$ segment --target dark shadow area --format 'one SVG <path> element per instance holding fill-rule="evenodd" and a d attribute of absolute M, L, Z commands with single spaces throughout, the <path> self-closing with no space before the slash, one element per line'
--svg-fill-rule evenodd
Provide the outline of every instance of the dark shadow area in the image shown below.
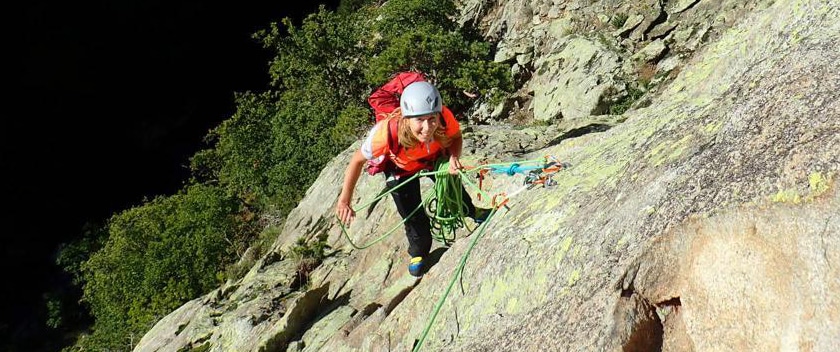
<path fill-rule="evenodd" d="M 606 131 L 615 126 L 608 124 L 600 124 L 597 123 L 569 130 L 555 138 L 550 141 L 544 148 L 550 147 L 558 144 L 564 140 L 567 139 L 579 137 L 590 133 L 601 132 Z"/>
<path fill-rule="evenodd" d="M 438 247 L 432 251 L 424 261 L 426 265 L 424 272 L 428 272 L 428 270 L 437 264 L 440 260 L 443 254 L 448 251 L 449 247 Z"/>
<path fill-rule="evenodd" d="M 579 137 L 591 133 L 604 132 L 621 123 L 623 121 L 619 121 L 616 123 L 612 123 L 608 122 L 604 123 L 593 123 L 580 127 L 571 129 L 560 134 L 545 144 L 513 153 L 517 157 L 522 156 L 547 148 L 560 144 L 564 140 Z"/>
<path fill-rule="evenodd" d="M 313 325 L 329 315 L 340 307 L 348 305 L 352 290 L 351 290 L 331 300 L 327 300 L 321 303 L 321 306 L 315 315 L 304 324 L 295 337 L 288 341 L 293 341 L 300 340 L 302 337 Z"/>
<path fill-rule="evenodd" d="M 385 314 L 389 314 L 400 304 L 404 301 L 404 300 L 413 290 L 419 283 L 421 279 L 417 279 L 412 286 L 405 288 L 401 291 L 392 299 L 388 303 L 385 307 Z"/>

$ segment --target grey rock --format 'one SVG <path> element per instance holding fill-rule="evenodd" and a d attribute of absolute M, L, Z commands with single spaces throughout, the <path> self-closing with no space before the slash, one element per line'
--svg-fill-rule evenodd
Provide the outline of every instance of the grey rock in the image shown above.
<path fill-rule="evenodd" d="M 532 84 L 534 91 L 534 118 L 539 121 L 548 121 L 560 119 L 571 119 L 600 114 L 605 96 L 612 91 L 615 84 L 613 74 L 620 67 L 617 55 L 597 43 L 581 38 L 571 38 L 560 51 L 535 63 L 536 70 Z"/>
<path fill-rule="evenodd" d="M 840 256 L 840 77 L 839 4 L 817 0 L 791 0 L 756 6 L 750 1 L 699 2 L 674 19 L 680 25 L 665 39 L 681 63 L 669 56 L 658 64 L 659 69 L 678 66 L 680 73 L 650 96 L 650 105 L 618 116 L 589 116 L 542 123 L 524 120 L 517 130 L 505 125 L 465 126 L 465 163 L 524 160 L 550 155 L 572 166 L 554 175 L 557 185 L 518 192 L 488 225 L 483 236 L 463 232 L 419 283 L 405 273 L 406 245 L 401 231 L 368 249 L 355 251 L 346 238 L 363 245 L 377 239 L 400 221 L 392 203 L 385 199 L 368 211 L 360 211 L 346 237 L 331 219 L 343 171 L 357 143 L 325 166 L 296 209 L 289 214 L 271 252 L 280 254 L 298 239 L 325 235 L 336 252 L 311 273 L 311 290 L 291 290 L 296 266 L 282 254 L 263 259 L 242 279 L 192 301 L 160 320 L 134 349 L 140 351 L 175 351 L 209 347 L 211 351 L 255 351 L 322 343 L 323 351 L 408 351 L 430 321 L 432 310 L 451 281 L 455 284 L 430 329 L 423 351 L 561 350 L 626 350 L 701 351 L 806 349 L 831 352 L 840 342 Z M 582 83 L 609 59 L 592 40 L 564 37 L 533 47 L 535 75 L 528 83 L 544 110 L 557 87 L 573 90 L 565 81 Z M 486 12 L 487 29 L 508 26 L 511 37 L 530 41 L 530 15 L 523 23 L 515 21 L 516 8 L 530 5 L 512 0 Z M 383 190 L 383 178 L 362 176 L 352 202 L 357 205 Z M 512 193 L 523 186 L 523 176 L 488 178 L 487 191 Z M 569 2 L 584 12 L 596 13 L 600 4 Z M 703 23 L 713 13 L 724 13 L 717 28 Z M 510 115 L 527 109 L 527 100 L 515 101 Z M 457 266 L 472 247 L 460 277 L 453 281 Z M 614 51 L 616 63 L 629 57 Z M 432 184 L 424 179 L 420 188 L 427 191 Z"/>
<path fill-rule="evenodd" d="M 669 14 L 677 14 L 682 12 L 686 10 L 700 2 L 700 0 L 676 0 L 678 1 L 668 2 L 666 9 Z"/>
<path fill-rule="evenodd" d="M 646 16 L 639 14 L 630 14 L 627 19 L 621 28 L 613 32 L 613 36 L 626 36 L 632 31 L 638 27 L 644 20 Z"/>
<path fill-rule="evenodd" d="M 634 40 L 639 41 L 647 39 L 646 35 L 659 23 L 663 16 L 668 16 L 662 8 L 659 0 L 645 0 L 636 4 L 635 11 L 644 16 L 643 20 L 631 33 L 629 37 Z"/>
<path fill-rule="evenodd" d="M 650 62 L 657 61 L 667 48 L 663 40 L 658 39 L 651 42 L 638 52 L 631 57 L 632 60 L 638 62 Z"/>
<path fill-rule="evenodd" d="M 647 34 L 650 39 L 659 39 L 666 36 L 676 29 L 679 23 L 673 22 L 666 22 L 661 24 L 660 24 L 655 27 Z"/>
<path fill-rule="evenodd" d="M 554 20 L 548 23 L 547 30 L 547 34 L 553 38 L 558 39 L 567 37 L 573 34 L 574 26 L 574 21 L 568 17 L 558 19 Z"/>
<path fill-rule="evenodd" d="M 672 71 L 678 67 L 682 63 L 682 59 L 678 56 L 670 56 L 660 61 L 657 65 L 657 72 L 667 73 L 666 74 Z"/>
<path fill-rule="evenodd" d="M 534 56 L 533 53 L 524 53 L 522 54 L 518 54 L 516 57 L 516 63 L 522 66 L 525 66 L 529 65 L 532 61 Z"/>

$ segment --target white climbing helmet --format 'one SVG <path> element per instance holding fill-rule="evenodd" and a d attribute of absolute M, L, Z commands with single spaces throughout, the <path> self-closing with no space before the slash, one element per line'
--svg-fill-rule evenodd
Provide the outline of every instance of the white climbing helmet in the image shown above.
<path fill-rule="evenodd" d="M 431 84 L 424 81 L 410 83 L 404 90 L 400 98 L 400 106 L 403 117 L 413 117 L 425 115 L 432 113 L 440 113 L 442 110 L 442 99 L 438 90 Z"/>

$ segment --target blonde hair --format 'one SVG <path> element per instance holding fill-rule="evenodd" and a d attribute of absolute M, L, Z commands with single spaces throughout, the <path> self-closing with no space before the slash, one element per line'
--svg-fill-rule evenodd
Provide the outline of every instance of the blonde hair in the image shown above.
<path fill-rule="evenodd" d="M 408 149 L 418 145 L 420 142 L 411 131 L 410 124 L 407 118 L 403 118 L 401 112 L 401 108 L 397 108 L 387 115 L 386 119 L 390 120 L 395 118 L 398 119 L 398 142 L 403 148 Z M 447 148 L 451 143 L 451 138 L 446 135 L 446 129 L 443 123 L 443 118 L 442 114 L 438 113 L 438 118 L 440 122 L 433 136 L 434 140 L 440 143 L 443 148 Z"/>

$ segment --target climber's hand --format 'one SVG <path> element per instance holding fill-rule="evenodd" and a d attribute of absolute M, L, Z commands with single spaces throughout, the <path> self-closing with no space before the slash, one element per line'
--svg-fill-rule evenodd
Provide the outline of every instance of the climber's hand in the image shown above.
<path fill-rule="evenodd" d="M 464 168 L 460 161 L 459 157 L 452 155 L 454 156 L 450 156 L 449 163 L 449 167 L 448 171 L 450 175 L 457 175 L 459 171 L 460 170 Z"/>
<path fill-rule="evenodd" d="M 339 201 L 336 206 L 336 214 L 339 220 L 345 225 L 349 225 L 355 217 L 355 212 L 350 206 L 348 202 Z"/>

